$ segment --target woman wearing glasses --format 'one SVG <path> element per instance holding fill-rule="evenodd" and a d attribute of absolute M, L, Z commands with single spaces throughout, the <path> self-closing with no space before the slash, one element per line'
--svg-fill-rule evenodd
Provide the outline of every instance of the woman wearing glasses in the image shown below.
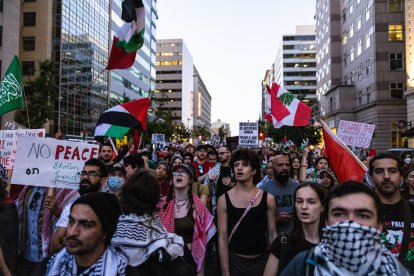
<path fill-rule="evenodd" d="M 161 199 L 161 215 L 162 221 L 168 232 L 177 234 L 183 238 L 186 245 L 184 248 L 184 257 L 178 258 L 174 260 L 174 265 L 180 275 L 203 275 L 203 267 L 205 255 L 205 247 L 210 238 L 216 233 L 216 228 L 213 222 L 213 218 L 209 212 L 197 196 L 193 193 L 191 188 L 194 177 L 194 170 L 187 164 L 181 164 L 173 167 L 173 173 L 172 186 L 167 196 Z"/>

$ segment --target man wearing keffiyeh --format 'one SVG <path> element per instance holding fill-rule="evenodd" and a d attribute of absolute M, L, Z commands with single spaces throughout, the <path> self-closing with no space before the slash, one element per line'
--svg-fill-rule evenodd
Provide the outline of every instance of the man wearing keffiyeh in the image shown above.
<path fill-rule="evenodd" d="M 323 237 L 319 245 L 311 250 L 299 253 L 279 275 L 309 275 L 312 271 L 314 275 L 396 275 L 411 275 L 385 247 L 381 239 L 382 224 L 381 219 L 381 202 L 378 196 L 369 188 L 358 182 L 349 181 L 335 187 L 329 191 L 324 201 L 324 207 L 326 214 L 326 226 L 323 230 Z"/>

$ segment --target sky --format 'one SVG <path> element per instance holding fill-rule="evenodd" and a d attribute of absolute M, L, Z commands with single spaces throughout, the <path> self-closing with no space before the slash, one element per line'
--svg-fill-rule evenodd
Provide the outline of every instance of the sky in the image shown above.
<path fill-rule="evenodd" d="M 215 122 L 218 118 L 223 122 L 230 123 L 231 135 L 238 135 L 239 122 L 258 121 L 261 110 L 261 83 L 264 77 L 266 70 L 270 68 L 275 59 L 283 34 L 295 34 L 295 25 L 314 25 L 315 0 L 257 0 L 253 1 L 243 0 L 157 0 L 157 9 L 159 18 L 157 22 L 157 39 L 169 39 L 182 38 L 190 52 L 194 63 L 212 98 L 212 112 L 211 121 Z"/>

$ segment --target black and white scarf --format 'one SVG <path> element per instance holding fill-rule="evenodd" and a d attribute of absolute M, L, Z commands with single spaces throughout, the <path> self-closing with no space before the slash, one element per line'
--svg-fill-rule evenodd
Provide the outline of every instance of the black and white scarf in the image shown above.
<path fill-rule="evenodd" d="M 129 257 L 129 265 L 134 266 L 134 267 L 143 264 L 154 252 L 163 247 L 171 257 L 173 259 L 179 256 L 183 256 L 184 252 L 183 248 L 184 244 L 183 238 L 175 234 L 167 232 L 159 216 L 157 215 L 151 216 L 147 214 L 140 216 L 134 214 L 124 215 L 126 214 L 120 216 L 115 234 L 112 239 L 112 243 L 115 244 L 120 245 Z"/>
<path fill-rule="evenodd" d="M 48 263 L 47 268 L 45 275 L 52 276 L 87 276 L 125 275 L 126 271 L 126 267 L 128 263 L 128 258 L 124 252 L 118 247 L 116 247 L 109 245 L 102 256 L 90 267 L 84 271 L 80 275 L 77 271 L 77 266 L 75 256 L 68 253 L 65 248 L 53 255 Z"/>
<path fill-rule="evenodd" d="M 361 225 L 352 221 L 345 221 L 323 228 L 323 237 L 319 245 L 315 247 L 314 253 L 318 264 L 315 269 L 315 275 L 397 275 L 398 267 L 398 262 L 385 247 L 381 240 L 381 233 L 375 228 Z"/>

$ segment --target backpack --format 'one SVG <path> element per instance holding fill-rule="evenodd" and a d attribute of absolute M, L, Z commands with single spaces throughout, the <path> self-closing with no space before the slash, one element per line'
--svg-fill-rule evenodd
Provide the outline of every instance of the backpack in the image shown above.
<path fill-rule="evenodd" d="M 304 268 L 303 275 L 308 276 L 312 276 L 314 275 L 314 271 L 317 263 L 316 262 L 314 253 L 315 247 L 312 247 L 308 252 L 305 257 L 303 266 Z"/>

